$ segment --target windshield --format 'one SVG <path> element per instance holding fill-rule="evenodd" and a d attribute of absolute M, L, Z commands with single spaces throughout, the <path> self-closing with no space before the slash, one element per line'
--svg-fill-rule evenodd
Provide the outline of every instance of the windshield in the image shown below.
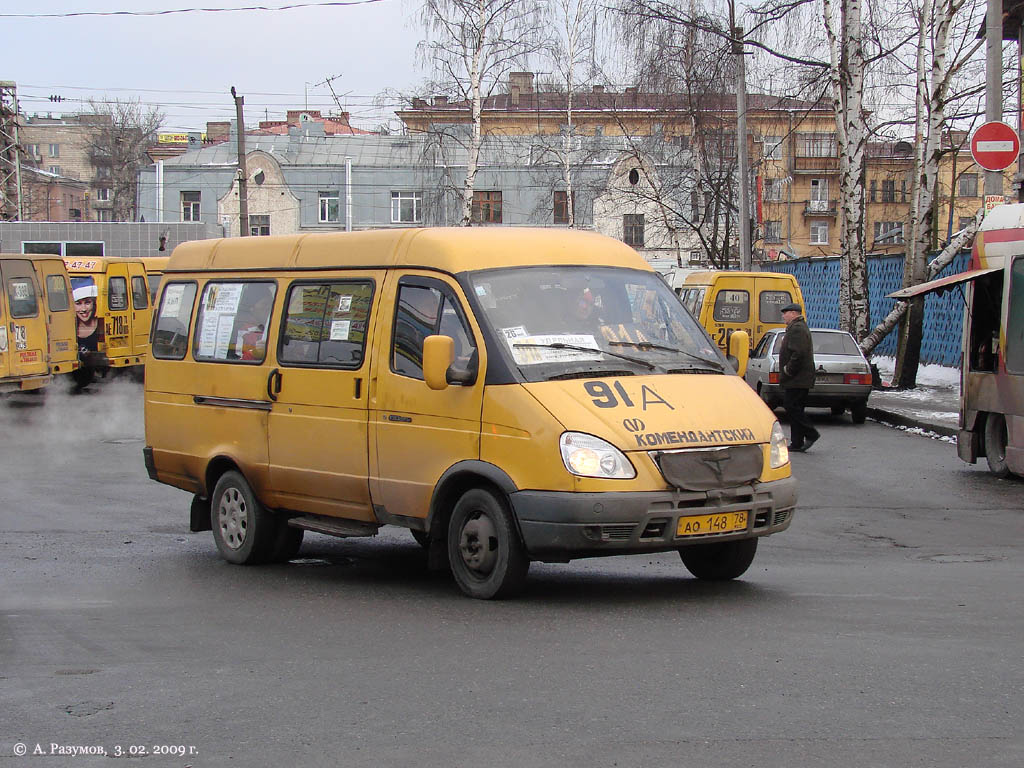
<path fill-rule="evenodd" d="M 483 271 L 470 275 L 471 287 L 483 314 L 482 321 L 489 325 L 501 343 L 501 352 L 527 381 L 658 373 L 732 373 L 725 359 L 667 285 L 654 273 L 620 268 L 571 266 L 557 267 L 546 266 Z"/>

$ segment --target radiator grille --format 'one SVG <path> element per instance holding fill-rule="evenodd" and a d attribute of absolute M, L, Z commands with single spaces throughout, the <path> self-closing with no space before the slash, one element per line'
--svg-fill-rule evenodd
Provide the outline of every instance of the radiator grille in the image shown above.
<path fill-rule="evenodd" d="M 762 471 L 763 453 L 760 444 L 744 445 L 673 451 L 652 452 L 652 456 L 667 481 L 678 488 L 700 491 L 732 487 L 749 483 L 759 477 Z"/>

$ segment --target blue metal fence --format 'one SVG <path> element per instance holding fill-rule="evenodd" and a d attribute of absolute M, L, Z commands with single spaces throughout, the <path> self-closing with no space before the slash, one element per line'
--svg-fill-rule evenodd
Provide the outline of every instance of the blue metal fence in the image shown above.
<path fill-rule="evenodd" d="M 806 306 L 808 324 L 812 327 L 839 328 L 839 257 L 794 260 L 762 265 L 763 270 L 793 274 L 801 286 Z M 963 309 L 962 292 L 954 289 L 941 295 L 931 294 L 926 296 L 921 362 L 959 367 L 961 358 L 961 340 Z M 897 302 L 886 295 L 902 288 L 904 255 L 887 256 L 868 257 L 868 273 L 871 323 L 872 328 L 881 322 Z M 893 357 L 896 353 L 898 325 L 876 348 L 874 354 Z M 966 269 L 971 253 L 962 251 L 937 277 L 955 274 Z"/>

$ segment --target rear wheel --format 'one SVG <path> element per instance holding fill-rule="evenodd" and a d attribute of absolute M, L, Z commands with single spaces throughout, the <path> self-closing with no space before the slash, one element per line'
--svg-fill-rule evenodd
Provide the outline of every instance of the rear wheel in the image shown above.
<path fill-rule="evenodd" d="M 867 400 L 862 400 L 854 403 L 851 407 L 851 417 L 854 424 L 862 424 L 866 421 L 867 409 Z"/>
<path fill-rule="evenodd" d="M 239 472 L 233 470 L 224 473 L 217 482 L 211 501 L 211 522 L 214 538 L 221 555 L 232 564 L 253 564 L 265 562 L 271 554 L 279 529 L 279 523 L 274 517 L 256 498 L 247 482 Z"/>
<path fill-rule="evenodd" d="M 282 562 L 290 560 L 295 557 L 298 553 L 304 538 L 304 530 L 288 525 L 287 519 L 281 518 L 278 522 L 279 528 L 273 544 L 269 560 L 273 562 Z"/>
<path fill-rule="evenodd" d="M 986 420 L 984 437 L 987 462 L 991 473 L 996 476 L 1002 478 L 1008 477 L 1010 473 L 1006 460 L 1006 450 L 1008 438 L 1005 418 L 1002 414 L 990 413 Z"/>
<path fill-rule="evenodd" d="M 519 538 L 510 512 L 505 501 L 489 491 L 480 488 L 467 491 L 455 505 L 448 527 L 447 540 L 450 565 L 455 581 L 464 593 L 474 598 L 485 599 L 510 596 L 520 591 L 525 582 L 529 566 L 529 562 Z"/>
<path fill-rule="evenodd" d="M 415 541 L 424 549 L 429 549 L 430 545 L 430 536 L 428 532 L 414 529 L 410 529 L 410 532 Z"/>
<path fill-rule="evenodd" d="M 751 538 L 742 540 L 689 546 L 680 549 L 679 554 L 686 568 L 698 579 L 716 581 L 722 581 L 734 579 L 746 572 L 753 560 L 756 553 L 758 538 Z"/>

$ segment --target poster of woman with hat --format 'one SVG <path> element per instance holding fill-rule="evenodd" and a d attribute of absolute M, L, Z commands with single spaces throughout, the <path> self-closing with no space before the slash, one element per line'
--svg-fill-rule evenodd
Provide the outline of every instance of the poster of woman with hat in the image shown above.
<path fill-rule="evenodd" d="M 93 277 L 89 276 L 71 277 L 75 308 L 78 344 L 80 352 L 98 352 L 98 343 L 102 336 L 102 327 L 96 314 L 96 303 L 98 295 L 98 289 Z"/>

